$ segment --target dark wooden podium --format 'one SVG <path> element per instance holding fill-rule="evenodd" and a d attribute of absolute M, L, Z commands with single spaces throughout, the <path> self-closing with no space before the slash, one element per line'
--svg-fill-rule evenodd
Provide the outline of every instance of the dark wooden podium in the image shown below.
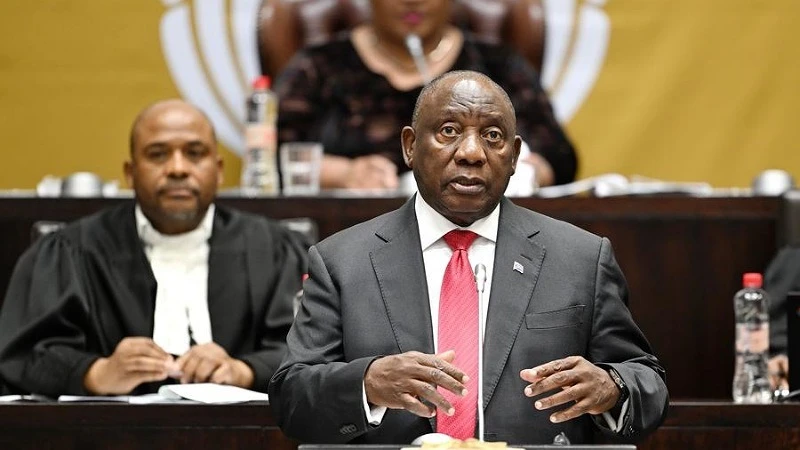
<path fill-rule="evenodd" d="M 262 403 L 234 405 L 161 405 L 85 404 L 0 404 L 0 450 L 83 450 L 87 449 L 166 450 L 170 449 L 257 450 L 295 450 L 298 443 L 288 440 L 276 427 L 269 405 Z M 640 450 L 795 450 L 800 448 L 800 404 L 770 405 L 737 405 L 721 402 L 700 403 L 676 402 L 671 405 L 665 424 L 650 437 L 636 446 Z"/>

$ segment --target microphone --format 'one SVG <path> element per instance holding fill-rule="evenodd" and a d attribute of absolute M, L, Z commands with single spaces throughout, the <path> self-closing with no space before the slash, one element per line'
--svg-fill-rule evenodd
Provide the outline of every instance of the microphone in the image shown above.
<path fill-rule="evenodd" d="M 477 396 L 478 434 L 479 441 L 484 441 L 484 410 L 483 387 L 483 378 L 484 364 L 483 360 L 484 334 L 484 289 L 487 278 L 486 269 L 483 264 L 477 263 L 474 268 L 475 280 L 478 293 L 478 307 L 479 311 L 478 318 L 479 322 L 478 351 L 478 392 Z"/>
<path fill-rule="evenodd" d="M 413 59 L 418 71 L 423 79 L 424 83 L 428 84 L 431 80 L 427 65 L 426 59 L 422 45 L 421 38 L 417 35 L 413 33 L 409 33 L 405 38 L 405 45 Z"/>

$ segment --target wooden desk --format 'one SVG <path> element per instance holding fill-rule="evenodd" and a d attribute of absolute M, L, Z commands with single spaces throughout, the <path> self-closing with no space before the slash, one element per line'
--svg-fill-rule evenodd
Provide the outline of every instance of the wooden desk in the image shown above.
<path fill-rule="evenodd" d="M 733 367 L 733 324 L 732 295 L 741 287 L 741 274 L 746 271 L 762 271 L 776 250 L 776 231 L 782 211 L 779 198 L 745 198 L 619 197 L 615 198 L 515 199 L 520 205 L 569 222 L 611 239 L 619 262 L 630 285 L 630 309 L 667 370 L 671 399 L 729 399 Z M 276 198 L 262 199 L 220 198 L 219 203 L 276 218 L 311 217 L 317 222 L 322 237 L 400 206 L 405 198 L 320 198 Z M 72 220 L 119 202 L 113 199 L 58 199 L 0 198 L 0 233 L 3 237 L 3 251 L 0 255 L 0 288 L 4 292 L 15 261 L 29 244 L 31 224 L 37 220 Z M 569 274 L 559 274 L 568 279 Z"/>
<path fill-rule="evenodd" d="M 800 404 L 756 405 L 735 405 L 730 403 L 698 402 L 672 402 L 669 413 L 664 425 L 637 447 L 642 450 L 663 450 L 686 449 L 709 450 L 795 450 L 800 448 Z"/>
<path fill-rule="evenodd" d="M 217 405 L 170 404 L 164 405 L 131 405 L 115 403 L 85 404 L 22 404 L 0 405 L 0 449 L 60 450 L 119 449 L 165 450 L 169 449 L 216 450 L 248 449 L 259 450 L 295 450 L 297 445 L 284 436 L 275 424 L 269 404 Z"/>
<path fill-rule="evenodd" d="M 1 404 L 0 409 L 0 448 L 42 450 L 135 449 L 212 449 L 295 450 L 297 443 L 289 440 L 276 428 L 269 405 L 263 404 L 226 405 L 136 405 L 114 404 Z M 691 403 L 677 402 L 672 404 L 664 425 L 636 448 L 643 450 L 775 450 L 800 448 L 800 404 L 746 406 L 727 403 Z"/>

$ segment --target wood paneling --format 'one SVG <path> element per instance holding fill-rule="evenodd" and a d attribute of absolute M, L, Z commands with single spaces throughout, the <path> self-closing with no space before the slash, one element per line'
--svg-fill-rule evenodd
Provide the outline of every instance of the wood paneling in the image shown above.
<path fill-rule="evenodd" d="M 515 199 L 520 205 L 566 221 L 611 239 L 616 255 L 629 283 L 631 311 L 667 370 L 667 380 L 672 399 L 729 399 L 733 367 L 733 326 L 732 295 L 739 289 L 743 272 L 763 270 L 776 249 L 776 234 L 781 212 L 780 199 L 773 198 L 617 197 L 613 198 Z M 275 198 L 253 199 L 222 197 L 218 202 L 274 218 L 309 217 L 317 221 L 321 238 L 393 209 L 405 202 L 404 198 Z M 3 251 L 0 255 L 0 288 L 4 293 L 15 261 L 29 244 L 31 226 L 35 220 L 72 220 L 121 201 L 117 199 L 56 199 L 0 198 L 0 233 L 3 237 Z"/>

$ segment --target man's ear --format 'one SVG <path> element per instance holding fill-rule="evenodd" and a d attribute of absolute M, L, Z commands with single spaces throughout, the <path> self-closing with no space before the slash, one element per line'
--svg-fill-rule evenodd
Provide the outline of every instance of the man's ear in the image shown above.
<path fill-rule="evenodd" d="M 408 167 L 413 169 L 414 144 L 416 139 L 415 132 L 413 128 L 409 126 L 405 126 L 402 130 L 401 135 L 401 141 L 403 157 L 405 162 Z"/>
<path fill-rule="evenodd" d="M 223 158 L 219 155 L 217 157 L 217 166 L 218 171 L 217 180 L 217 189 L 218 189 L 222 186 L 224 179 L 224 162 Z"/>
<path fill-rule="evenodd" d="M 521 150 L 522 139 L 519 135 L 515 135 L 513 146 L 512 170 L 512 174 L 514 174 L 516 170 L 516 166 L 518 161 Z"/>
<path fill-rule="evenodd" d="M 133 175 L 133 161 L 125 161 L 123 165 L 123 170 L 124 174 L 128 187 L 132 189 L 134 188 Z"/>

